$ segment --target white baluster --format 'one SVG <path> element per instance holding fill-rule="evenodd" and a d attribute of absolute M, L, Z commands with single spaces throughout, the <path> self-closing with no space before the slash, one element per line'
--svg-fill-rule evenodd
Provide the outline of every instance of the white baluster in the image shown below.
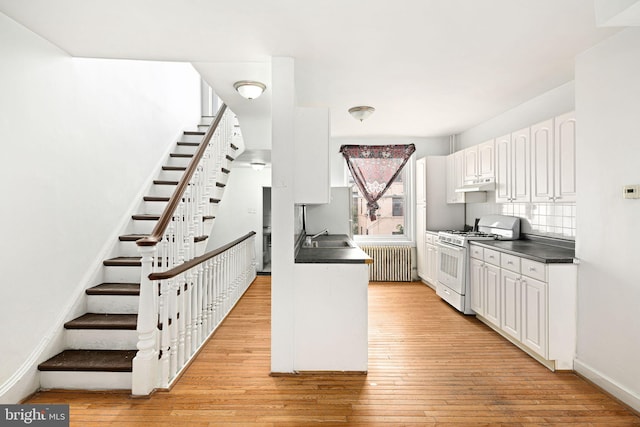
<path fill-rule="evenodd" d="M 186 290 L 192 275 L 190 271 L 179 277 L 185 280 L 178 280 L 178 314 L 177 321 L 178 339 L 177 364 L 179 370 L 185 363 L 185 352 L 186 328 L 185 330 L 187 316 L 186 315 Z"/>
<path fill-rule="evenodd" d="M 170 342 L 169 319 L 169 301 L 170 285 L 168 281 L 160 281 L 160 304 L 159 302 L 160 323 L 162 328 L 160 334 L 160 349 L 161 353 L 160 360 L 160 383 L 161 387 L 168 387 L 170 379 Z"/>
<path fill-rule="evenodd" d="M 170 319 L 169 323 L 170 341 L 170 378 L 173 378 L 176 374 L 178 370 L 178 303 L 179 278 L 182 276 L 177 276 L 179 277 L 170 280 L 171 284 L 169 294 L 169 313 Z"/>
<path fill-rule="evenodd" d="M 184 287 L 185 291 L 183 307 L 184 307 L 184 314 L 181 313 L 181 318 L 184 317 L 184 347 L 185 363 L 188 361 L 193 353 L 192 348 L 193 348 L 192 339 L 192 303 L 194 283 L 197 279 L 197 275 L 192 275 L 191 280 L 186 283 Z"/>

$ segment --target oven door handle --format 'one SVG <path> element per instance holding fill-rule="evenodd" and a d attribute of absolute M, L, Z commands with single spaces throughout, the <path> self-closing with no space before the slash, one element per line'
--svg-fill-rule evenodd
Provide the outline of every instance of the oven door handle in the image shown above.
<path fill-rule="evenodd" d="M 465 248 L 460 246 L 450 244 L 442 242 L 437 242 L 436 245 L 440 247 L 445 248 L 449 250 L 453 250 L 457 252 L 462 253 L 465 251 Z"/>

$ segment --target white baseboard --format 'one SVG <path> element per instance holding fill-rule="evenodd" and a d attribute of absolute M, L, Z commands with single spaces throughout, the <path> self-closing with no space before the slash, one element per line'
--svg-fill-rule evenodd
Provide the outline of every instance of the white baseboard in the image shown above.
<path fill-rule="evenodd" d="M 611 378 L 598 371 L 579 359 L 574 359 L 574 370 L 581 375 L 635 410 L 640 412 L 640 393 L 629 389 Z"/>

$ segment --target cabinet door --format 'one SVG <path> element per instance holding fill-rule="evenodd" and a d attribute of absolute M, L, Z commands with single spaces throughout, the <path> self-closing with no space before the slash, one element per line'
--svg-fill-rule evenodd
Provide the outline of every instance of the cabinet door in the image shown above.
<path fill-rule="evenodd" d="M 416 237 L 417 273 L 420 278 L 426 278 L 426 263 L 427 261 L 425 227 L 426 229 L 426 207 L 423 203 L 416 206 Z"/>
<path fill-rule="evenodd" d="M 463 178 L 463 165 L 464 159 L 462 150 L 451 155 L 447 156 L 446 166 L 447 180 L 446 178 L 447 194 L 447 203 L 465 203 L 464 193 L 459 193 L 455 192 L 455 189 L 460 187 L 463 183 L 462 176 Z"/>
<path fill-rule="evenodd" d="M 576 134 L 576 121 L 574 111 L 555 118 L 555 148 L 554 152 L 555 156 L 555 201 L 564 202 L 572 202 L 576 200 L 576 162 L 575 158 Z"/>
<path fill-rule="evenodd" d="M 416 161 L 415 181 L 416 189 L 416 204 L 426 204 L 426 158 L 423 157 L 417 160 Z"/>
<path fill-rule="evenodd" d="M 495 196 L 496 194 L 496 203 L 505 203 L 511 201 L 511 135 L 506 135 L 496 139 L 495 143 L 496 159 L 495 171 L 496 187 Z"/>
<path fill-rule="evenodd" d="M 527 277 L 523 277 L 521 282 L 522 292 L 522 342 L 527 346 L 546 359 L 547 357 L 547 283 Z"/>
<path fill-rule="evenodd" d="M 329 112 L 328 108 L 318 108 L 296 107 L 294 126 L 295 157 L 294 170 L 294 203 L 324 204 L 330 202 L 330 174 L 329 151 L 329 139 L 330 133 Z"/>
<path fill-rule="evenodd" d="M 506 270 L 501 270 L 501 285 L 500 289 L 502 297 L 501 312 L 501 322 L 500 324 L 502 331 L 521 341 L 521 292 L 520 275 Z"/>
<path fill-rule="evenodd" d="M 479 174 L 478 169 L 478 149 L 477 145 L 472 147 L 468 148 L 463 151 L 463 161 L 464 165 L 463 170 L 463 181 L 473 181 L 477 179 Z"/>
<path fill-rule="evenodd" d="M 484 301 L 485 301 L 484 292 L 484 272 L 485 270 L 483 261 L 475 259 L 470 259 L 470 275 L 471 309 L 478 314 L 484 316 L 485 312 Z"/>
<path fill-rule="evenodd" d="M 548 202 L 553 200 L 554 194 L 554 131 L 553 120 L 549 119 L 531 127 L 531 200 L 534 202 Z"/>
<path fill-rule="evenodd" d="M 437 273 L 437 256 L 438 258 L 437 250 L 437 246 L 431 244 L 427 244 L 426 247 L 427 256 L 426 257 L 426 280 L 431 284 L 435 285 Z"/>
<path fill-rule="evenodd" d="M 512 201 L 517 202 L 528 202 L 531 200 L 530 193 L 530 155 L 529 151 L 530 147 L 530 128 L 527 127 L 512 134 L 512 154 L 511 177 L 511 189 Z"/>
<path fill-rule="evenodd" d="M 478 145 L 478 164 L 477 171 L 480 178 L 495 178 L 495 146 L 494 139 Z"/>
<path fill-rule="evenodd" d="M 500 268 L 490 264 L 485 264 L 484 279 L 484 291 L 485 295 L 484 308 L 484 317 L 496 326 L 500 326 L 500 318 L 501 320 L 500 311 L 501 311 L 500 306 L 501 295 L 500 290 Z"/>

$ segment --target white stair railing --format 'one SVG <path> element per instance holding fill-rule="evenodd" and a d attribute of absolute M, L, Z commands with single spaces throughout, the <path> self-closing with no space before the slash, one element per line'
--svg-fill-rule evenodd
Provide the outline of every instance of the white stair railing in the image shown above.
<path fill-rule="evenodd" d="M 219 253 L 215 251 L 208 253 L 205 260 L 197 253 L 195 238 L 206 233 L 205 222 L 210 213 L 210 200 L 216 190 L 216 183 L 221 180 L 222 169 L 227 167 L 232 151 L 233 113 L 223 104 L 177 186 L 157 224 L 150 235 L 136 242 L 142 258 L 138 320 L 138 352 L 133 361 L 132 395 L 148 395 L 156 388 L 169 386 L 204 341 L 220 323 L 230 308 L 236 303 L 235 296 L 239 298 L 255 276 L 254 244 L 244 242 L 256 240 L 251 233 Z"/>

